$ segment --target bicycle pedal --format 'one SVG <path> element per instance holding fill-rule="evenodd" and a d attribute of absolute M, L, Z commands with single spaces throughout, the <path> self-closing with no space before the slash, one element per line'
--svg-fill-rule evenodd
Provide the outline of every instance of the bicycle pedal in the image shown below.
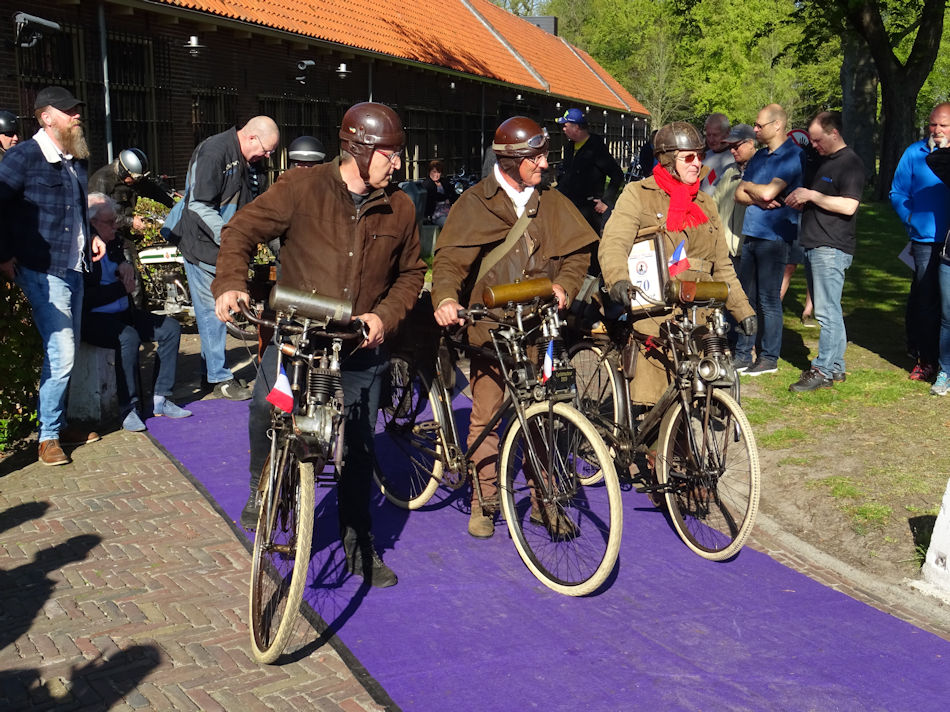
<path fill-rule="evenodd" d="M 419 422 L 414 425 L 414 430 L 422 432 L 439 430 L 440 428 L 439 424 L 433 420 Z"/>

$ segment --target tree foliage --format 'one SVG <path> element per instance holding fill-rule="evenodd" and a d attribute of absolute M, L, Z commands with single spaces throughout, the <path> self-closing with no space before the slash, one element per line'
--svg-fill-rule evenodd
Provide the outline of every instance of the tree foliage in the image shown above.
<path fill-rule="evenodd" d="M 751 123 L 760 107 L 773 101 L 784 105 L 794 125 L 802 126 L 817 110 L 846 108 L 853 120 L 861 123 L 857 132 L 866 151 L 880 148 L 882 180 L 878 184 L 879 191 L 886 191 L 899 151 L 911 141 L 914 127 L 920 127 L 934 103 L 950 97 L 950 51 L 940 51 L 946 0 L 537 0 L 536 11 L 558 16 L 561 35 L 589 52 L 651 111 L 654 128 L 674 118 L 701 122 L 708 113 L 719 110 L 735 121 Z"/>

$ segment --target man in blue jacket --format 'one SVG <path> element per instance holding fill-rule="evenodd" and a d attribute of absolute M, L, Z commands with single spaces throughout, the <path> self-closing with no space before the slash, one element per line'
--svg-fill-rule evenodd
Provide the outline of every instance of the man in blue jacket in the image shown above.
<path fill-rule="evenodd" d="M 38 410 L 39 432 L 39 460 L 45 465 L 63 465 L 70 462 L 61 445 L 82 444 L 100 439 L 96 433 L 66 427 L 66 396 L 80 330 L 83 295 L 83 273 L 106 252 L 102 240 L 92 238 L 86 216 L 87 162 L 89 152 L 80 122 L 82 102 L 63 87 L 47 87 L 37 94 L 34 106 L 40 128 L 31 139 L 20 143 L 7 152 L 0 166 L 0 219 L 4 228 L 0 233 L 0 275 L 20 286 L 31 304 L 34 322 L 43 342 L 44 357 L 40 380 Z"/>
<path fill-rule="evenodd" d="M 214 278 L 222 228 L 240 208 L 255 197 L 250 176 L 250 165 L 270 156 L 276 150 L 279 140 L 279 131 L 275 122 L 267 116 L 258 116 L 251 119 L 240 129 L 233 128 L 205 139 L 194 149 L 187 172 L 185 195 L 169 215 L 162 233 L 167 239 L 177 244 L 185 259 L 184 265 L 201 341 L 201 353 L 208 383 L 214 385 L 214 396 L 237 400 L 248 400 L 251 396 L 250 388 L 238 384 L 225 364 L 226 325 L 215 317 L 215 301 L 211 293 L 211 284 Z"/>
<path fill-rule="evenodd" d="M 908 353 L 917 361 L 909 376 L 911 380 L 931 381 L 935 375 L 938 358 L 938 338 L 940 318 L 940 294 L 938 277 L 940 248 L 950 225 L 950 190 L 934 173 L 927 164 L 926 158 L 934 149 L 950 146 L 950 103 L 942 103 L 935 106 L 929 116 L 929 136 L 910 145 L 901 157 L 893 179 L 890 194 L 891 203 L 906 228 L 910 241 L 910 251 L 914 264 L 914 273 L 906 307 L 905 322 Z"/>

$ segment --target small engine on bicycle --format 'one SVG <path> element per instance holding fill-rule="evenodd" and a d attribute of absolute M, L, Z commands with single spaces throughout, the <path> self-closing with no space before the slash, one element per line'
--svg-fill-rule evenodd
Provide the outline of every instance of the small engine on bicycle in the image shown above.
<path fill-rule="evenodd" d="M 292 391 L 295 395 L 295 406 L 292 418 L 294 433 L 306 450 L 298 453 L 302 461 L 329 456 L 336 450 L 336 441 L 343 418 L 342 384 L 340 374 L 340 345 L 335 341 L 331 346 L 310 354 L 302 354 L 299 348 L 289 344 L 281 345 L 282 352 L 287 347 L 295 349 L 295 355 L 290 364 L 291 368 L 288 374 Z"/>
<path fill-rule="evenodd" d="M 278 315 L 275 322 L 254 319 L 257 323 L 275 328 L 275 337 L 278 341 L 278 365 L 280 372 L 286 375 L 292 399 L 291 409 L 278 407 L 273 414 L 275 432 L 288 426 L 292 428 L 293 446 L 298 459 L 305 461 L 334 459 L 339 461 L 342 454 L 342 435 L 344 419 L 344 402 L 341 374 L 341 364 L 348 354 L 342 353 L 345 338 L 356 342 L 356 349 L 366 336 L 365 324 L 356 318 L 351 320 L 352 304 L 312 293 L 276 285 L 270 293 L 270 308 Z M 338 333 L 327 331 L 331 324 L 343 325 L 347 331 Z"/>
<path fill-rule="evenodd" d="M 676 346 L 671 353 L 677 373 L 680 377 L 688 380 L 694 394 L 702 394 L 709 387 L 730 389 L 738 401 L 739 379 L 732 360 L 727 335 L 729 328 L 719 300 L 710 300 L 710 304 L 702 305 L 680 301 L 677 305 L 680 309 L 679 313 L 663 325 L 671 344 Z M 701 307 L 705 309 L 705 319 L 701 318 L 698 311 Z"/>

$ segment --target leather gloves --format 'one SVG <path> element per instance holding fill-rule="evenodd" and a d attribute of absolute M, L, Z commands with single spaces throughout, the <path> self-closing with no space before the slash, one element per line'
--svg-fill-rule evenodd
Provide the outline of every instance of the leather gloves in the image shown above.
<path fill-rule="evenodd" d="M 630 306 L 631 300 L 630 296 L 633 286 L 631 282 L 627 280 L 619 280 L 612 285 L 609 291 L 609 295 L 612 300 L 622 305 L 626 308 Z"/>
<path fill-rule="evenodd" d="M 739 329 L 745 336 L 754 336 L 757 332 L 757 317 L 754 315 L 745 318 L 739 325 Z"/>

